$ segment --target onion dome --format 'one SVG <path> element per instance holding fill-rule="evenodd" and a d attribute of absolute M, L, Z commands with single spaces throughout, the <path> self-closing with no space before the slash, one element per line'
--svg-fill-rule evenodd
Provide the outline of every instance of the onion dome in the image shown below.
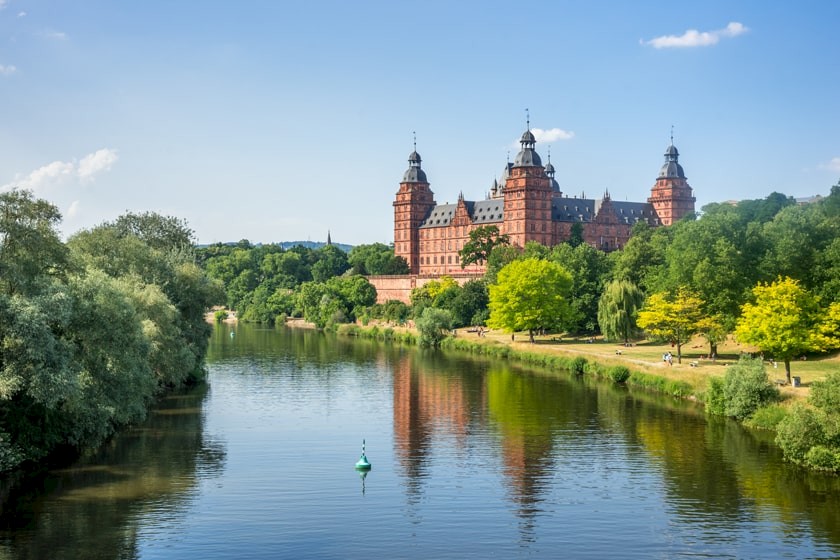
<path fill-rule="evenodd" d="M 665 162 L 660 170 L 659 178 L 685 178 L 684 172 L 682 167 L 678 162 L 679 154 L 677 149 L 674 145 L 673 142 L 668 146 L 664 155 L 665 157 Z"/>
<path fill-rule="evenodd" d="M 418 152 L 415 150 L 410 155 L 408 160 L 409 164 L 409 168 L 405 172 L 403 176 L 402 182 L 406 183 L 410 182 L 415 183 L 419 182 L 426 183 L 428 182 L 425 172 L 421 168 L 421 162 L 422 160 Z"/>
<path fill-rule="evenodd" d="M 527 129 L 520 139 L 521 149 L 514 161 L 514 167 L 538 166 L 542 166 L 540 157 L 536 152 L 534 148 L 536 141 L 534 135 Z"/>

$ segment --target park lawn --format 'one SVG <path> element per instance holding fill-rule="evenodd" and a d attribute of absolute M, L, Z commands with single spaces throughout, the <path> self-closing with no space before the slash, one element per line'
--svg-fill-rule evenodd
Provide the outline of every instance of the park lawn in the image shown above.
<path fill-rule="evenodd" d="M 730 336 L 727 342 L 718 346 L 718 358 L 713 362 L 708 359 L 709 346 L 701 336 L 682 346 L 682 363 L 677 363 L 676 348 L 671 345 L 642 340 L 628 347 L 614 342 L 606 342 L 600 337 L 562 337 L 556 334 L 535 337 L 535 343 L 531 344 L 526 333 L 516 333 L 513 342 L 509 334 L 489 330 L 481 337 L 465 329 L 459 329 L 457 335 L 484 343 L 508 344 L 520 350 L 531 352 L 562 353 L 579 354 L 605 365 L 623 364 L 631 369 L 688 382 L 699 392 L 703 392 L 707 386 L 709 377 L 724 375 L 728 364 L 736 363 L 742 352 L 755 353 L 756 348 L 736 343 Z M 810 391 L 810 384 L 834 371 L 840 371 L 840 352 L 828 355 L 808 356 L 806 360 L 791 361 L 791 375 L 800 377 L 802 383 L 800 387 L 780 386 L 783 395 L 793 401 L 806 398 Z M 775 369 L 769 359 L 765 361 L 770 381 L 785 381 L 784 363 L 779 362 Z M 661 358 L 669 350 L 674 356 L 673 365 L 669 367 Z"/>

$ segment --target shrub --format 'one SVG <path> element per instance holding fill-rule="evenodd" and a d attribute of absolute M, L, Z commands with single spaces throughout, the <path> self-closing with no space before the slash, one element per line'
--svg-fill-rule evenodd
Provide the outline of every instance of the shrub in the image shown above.
<path fill-rule="evenodd" d="M 707 405 L 706 409 L 708 413 L 727 416 L 742 420 L 748 417 L 760 407 L 779 399 L 778 389 L 770 382 L 761 359 L 742 357 L 737 364 L 729 366 L 722 381 L 718 378 L 713 378 L 710 382 L 706 397 Z"/>
<path fill-rule="evenodd" d="M 821 445 L 825 444 L 823 431 L 815 410 L 800 404 L 796 404 L 791 408 L 790 412 L 777 426 L 776 442 L 782 450 L 786 459 L 797 464 L 803 464 L 807 453 L 816 445 Z"/>
<path fill-rule="evenodd" d="M 216 323 L 220 323 L 227 319 L 228 317 L 228 311 L 223 309 L 221 309 L 214 312 L 214 319 Z"/>
<path fill-rule="evenodd" d="M 585 373 L 587 362 L 586 358 L 579 356 L 573 359 L 571 363 L 570 368 L 571 372 L 577 375 L 581 375 Z"/>
<path fill-rule="evenodd" d="M 618 383 L 625 383 L 630 376 L 630 370 L 625 366 L 618 365 L 611 367 L 607 370 L 607 375 L 613 382 Z"/>
<path fill-rule="evenodd" d="M 441 342 L 452 328 L 452 314 L 446 310 L 426 307 L 423 311 L 422 315 L 416 320 L 416 326 L 419 333 L 419 342 L 421 346 L 428 347 L 439 347 Z"/>
<path fill-rule="evenodd" d="M 788 412 L 784 407 L 775 404 L 758 408 L 749 418 L 744 421 L 745 425 L 753 429 L 776 430 L 780 422 L 787 416 Z"/>
<path fill-rule="evenodd" d="M 711 377 L 709 381 L 707 389 L 703 397 L 705 404 L 705 410 L 707 414 L 723 416 L 726 414 L 726 403 L 724 395 L 724 382 L 723 378 L 715 377 Z"/>
<path fill-rule="evenodd" d="M 815 469 L 835 472 L 840 471 L 840 452 L 836 448 L 832 448 L 821 445 L 816 445 L 805 454 L 804 461 L 808 466 Z"/>

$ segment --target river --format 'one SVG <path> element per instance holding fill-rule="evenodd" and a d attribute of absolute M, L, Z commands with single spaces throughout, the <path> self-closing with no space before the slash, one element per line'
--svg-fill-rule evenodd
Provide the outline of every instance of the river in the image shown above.
<path fill-rule="evenodd" d="M 769 435 L 752 433 L 729 421 L 706 418 L 697 405 L 556 372 L 520 369 L 516 364 L 332 336 L 312 331 L 219 325 L 213 333 L 208 360 L 208 385 L 165 398 L 144 423 L 114 438 L 105 448 L 73 465 L 28 478 L 16 485 L 6 482 L 0 528 L 0 559 L 222 559 L 313 558 L 317 559 L 548 558 L 840 558 L 840 478 L 808 473 L 783 462 Z M 354 470 L 364 438 L 372 469 L 367 473 Z"/>

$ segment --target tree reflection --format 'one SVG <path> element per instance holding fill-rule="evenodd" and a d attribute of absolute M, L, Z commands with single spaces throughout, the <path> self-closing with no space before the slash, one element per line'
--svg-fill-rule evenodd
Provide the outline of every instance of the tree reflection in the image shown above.
<path fill-rule="evenodd" d="M 137 558 L 137 532 L 140 519 L 164 510 L 177 521 L 195 492 L 198 480 L 217 476 L 224 468 L 226 453 L 224 444 L 209 437 L 203 431 L 202 404 L 208 392 L 207 384 L 168 396 L 153 410 L 145 423 L 117 436 L 101 450 L 71 466 L 33 477 L 12 491 L 4 504 L 0 520 L 0 556 L 19 558 Z"/>

